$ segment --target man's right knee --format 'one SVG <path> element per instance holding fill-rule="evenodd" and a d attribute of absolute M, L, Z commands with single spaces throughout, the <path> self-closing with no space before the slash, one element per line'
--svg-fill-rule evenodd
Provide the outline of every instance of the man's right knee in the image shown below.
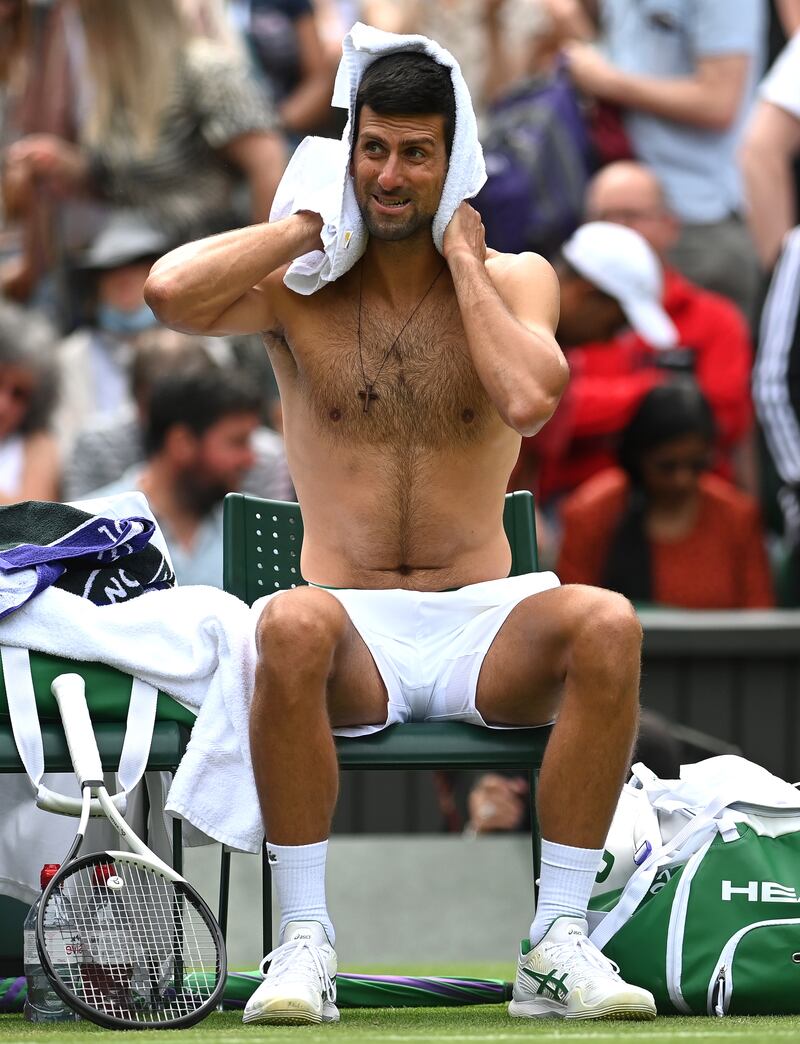
<path fill-rule="evenodd" d="M 278 594 L 269 601 L 262 612 L 257 625 L 256 638 L 260 664 L 280 673 L 297 668 L 307 672 L 328 671 L 338 644 L 344 636 L 348 623 L 347 614 L 336 598 L 324 591 L 310 587 L 302 587 Z"/>

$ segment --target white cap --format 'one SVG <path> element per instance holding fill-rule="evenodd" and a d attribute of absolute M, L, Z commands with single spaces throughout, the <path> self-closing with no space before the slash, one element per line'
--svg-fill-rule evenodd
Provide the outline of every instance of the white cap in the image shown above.
<path fill-rule="evenodd" d="M 679 342 L 678 331 L 662 306 L 663 274 L 660 262 L 654 250 L 639 233 L 623 225 L 598 221 L 581 225 L 562 247 L 562 254 L 570 266 L 582 277 L 618 301 L 632 328 L 655 349 L 675 348 Z"/>

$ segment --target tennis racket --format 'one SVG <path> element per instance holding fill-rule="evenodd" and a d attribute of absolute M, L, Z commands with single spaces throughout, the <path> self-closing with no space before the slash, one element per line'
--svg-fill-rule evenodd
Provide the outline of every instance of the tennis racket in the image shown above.
<path fill-rule="evenodd" d="M 85 698 L 83 678 L 76 674 L 63 674 L 56 678 L 51 687 L 60 711 L 73 766 L 82 790 L 81 812 L 76 837 L 62 865 L 44 890 L 36 923 L 36 943 L 43 968 L 59 997 L 77 1013 L 102 1026 L 112 1028 L 177 1028 L 195 1024 L 214 1008 L 226 983 L 226 955 L 221 930 L 206 903 L 185 879 L 151 852 L 125 822 L 105 788 L 100 758 Z M 111 851 L 79 855 L 90 815 L 105 814 L 132 851 Z"/>

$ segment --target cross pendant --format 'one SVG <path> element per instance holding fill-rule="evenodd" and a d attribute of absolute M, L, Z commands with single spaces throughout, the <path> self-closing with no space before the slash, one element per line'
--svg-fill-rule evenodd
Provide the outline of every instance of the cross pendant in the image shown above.
<path fill-rule="evenodd" d="M 364 400 L 363 412 L 368 414 L 370 405 L 372 399 L 377 399 L 379 396 L 374 391 L 374 386 L 371 382 L 365 385 L 365 390 L 358 392 L 359 397 Z"/>

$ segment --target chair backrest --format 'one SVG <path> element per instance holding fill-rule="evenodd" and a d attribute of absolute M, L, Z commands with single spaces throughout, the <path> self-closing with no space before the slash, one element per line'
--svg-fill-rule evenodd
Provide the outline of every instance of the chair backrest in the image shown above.
<path fill-rule="evenodd" d="M 226 495 L 224 506 L 224 589 L 250 604 L 264 595 L 306 584 L 300 572 L 300 554 L 303 537 L 303 522 L 297 502 L 274 501 L 238 493 Z M 532 494 L 526 490 L 505 495 L 504 526 L 512 553 L 511 576 L 534 571 L 538 568 L 538 559 Z"/>

